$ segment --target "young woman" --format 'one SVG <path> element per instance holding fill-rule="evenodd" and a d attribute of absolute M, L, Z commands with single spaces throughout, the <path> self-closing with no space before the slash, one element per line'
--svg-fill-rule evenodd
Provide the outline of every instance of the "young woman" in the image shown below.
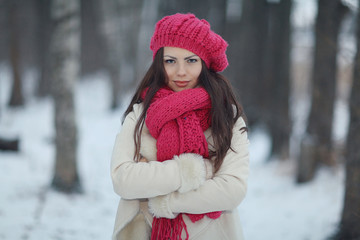
<path fill-rule="evenodd" d="M 245 122 L 242 117 L 243 110 L 235 98 L 229 82 L 220 74 L 228 65 L 226 54 L 227 42 L 211 30 L 208 22 L 198 19 L 192 14 L 176 14 L 163 18 L 157 23 L 150 47 L 154 54 L 153 62 L 138 88 L 127 110 L 121 131 L 117 136 L 112 156 L 111 173 L 115 192 L 121 197 L 116 218 L 113 239 L 137 240 L 148 239 L 167 239 L 230 240 L 243 239 L 237 208 L 245 196 L 249 171 L 248 140 Z"/>

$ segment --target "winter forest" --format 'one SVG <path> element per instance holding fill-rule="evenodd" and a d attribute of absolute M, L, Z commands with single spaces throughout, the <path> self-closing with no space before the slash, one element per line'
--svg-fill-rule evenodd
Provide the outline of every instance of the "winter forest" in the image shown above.
<path fill-rule="evenodd" d="M 137 85 L 153 60 L 149 44 L 156 22 L 164 16 L 178 12 L 190 12 L 209 21 L 213 29 L 229 43 L 227 54 L 230 66 L 222 73 L 231 81 L 244 108 L 249 128 L 250 148 L 250 173 L 247 196 L 238 208 L 245 237 L 249 240 L 277 239 L 282 240 L 360 240 L 360 26 L 359 1 L 355 0 L 130 0 L 0 0 L 0 239 L 15 240 L 64 239 L 68 240 L 91 239 L 98 240 L 111 238 L 119 197 L 113 192 L 110 174 L 110 160 L 115 137 L 121 128 L 123 114 Z"/>

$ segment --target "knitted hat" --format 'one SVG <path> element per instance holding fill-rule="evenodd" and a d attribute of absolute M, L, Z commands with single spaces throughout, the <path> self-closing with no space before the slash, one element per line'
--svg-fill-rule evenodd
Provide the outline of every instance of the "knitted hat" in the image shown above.
<path fill-rule="evenodd" d="M 213 70 L 216 72 L 222 72 L 228 65 L 227 57 L 225 52 L 228 45 L 224 39 L 210 29 L 210 24 L 204 19 L 201 20 L 197 18 L 192 14 L 183 14 L 177 13 L 177 14 L 166 16 L 157 22 L 154 33 L 151 40 L 150 48 L 153 52 L 153 58 L 154 58 L 158 50 L 163 47 L 176 47 L 183 48 L 196 54 L 203 60 L 208 68 Z"/>

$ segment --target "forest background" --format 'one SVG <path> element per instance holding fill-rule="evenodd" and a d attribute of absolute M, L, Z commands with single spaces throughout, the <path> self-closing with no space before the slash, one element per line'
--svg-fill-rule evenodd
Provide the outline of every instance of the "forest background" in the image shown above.
<path fill-rule="evenodd" d="M 111 189 L 109 166 L 113 141 L 121 126 L 122 113 L 132 93 L 152 61 L 152 54 L 148 46 L 155 24 L 162 16 L 178 12 L 191 12 L 209 21 L 213 29 L 230 43 L 227 53 L 230 64 L 224 75 L 231 80 L 244 107 L 249 126 L 252 172 L 249 181 L 248 197 L 240 207 L 245 235 L 249 239 L 360 239 L 360 211 L 360 119 L 359 41 L 358 31 L 359 25 L 358 2 L 354 0 L 204 0 L 200 1 L 150 0 L 116 0 L 112 1 L 78 0 L 0 0 L 0 155 L 1 189 L 5 189 L 0 196 L 0 239 L 81 239 L 85 236 L 90 239 L 104 239 L 110 236 L 118 199 Z"/>

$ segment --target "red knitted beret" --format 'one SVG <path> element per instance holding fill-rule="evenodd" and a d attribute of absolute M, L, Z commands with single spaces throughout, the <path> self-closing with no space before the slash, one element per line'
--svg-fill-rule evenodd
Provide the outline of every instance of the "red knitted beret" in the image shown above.
<path fill-rule="evenodd" d="M 183 14 L 177 13 L 177 14 L 166 16 L 157 22 L 154 33 L 151 40 L 150 48 L 153 52 L 153 58 L 161 47 L 177 47 L 186 49 L 198 55 L 206 64 L 208 68 L 213 70 L 216 72 L 221 72 L 228 66 L 228 62 L 226 54 L 227 42 L 220 36 L 210 29 L 210 24 L 204 19 L 201 20 L 197 18 L 192 14 Z"/>

